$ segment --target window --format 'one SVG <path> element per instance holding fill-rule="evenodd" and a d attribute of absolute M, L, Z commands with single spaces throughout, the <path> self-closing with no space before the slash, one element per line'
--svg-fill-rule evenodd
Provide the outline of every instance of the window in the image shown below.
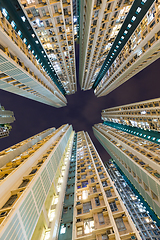
<path fill-rule="evenodd" d="M 68 207 L 64 207 L 66 208 L 63 208 L 63 212 L 64 214 L 67 213 L 68 209 Z"/>
<path fill-rule="evenodd" d="M 138 182 L 141 183 L 142 183 L 142 181 L 138 176 Z"/>
<path fill-rule="evenodd" d="M 65 225 L 61 225 L 61 227 L 60 234 L 64 234 L 66 231 L 66 225 L 64 224 Z"/>
<path fill-rule="evenodd" d="M 112 212 L 119 210 L 118 209 L 116 205 L 116 202 L 115 201 L 110 203 L 109 204 Z"/>
<path fill-rule="evenodd" d="M 81 179 L 85 179 L 87 175 L 85 174 L 83 175 L 81 175 Z"/>
<path fill-rule="evenodd" d="M 91 178 L 91 183 L 95 182 L 94 177 Z"/>
<path fill-rule="evenodd" d="M 82 190 L 82 199 L 87 199 L 88 197 L 88 190 L 84 190 L 83 192 Z"/>
<path fill-rule="evenodd" d="M 94 227 L 94 222 L 93 218 L 88 219 L 84 220 L 84 233 L 87 234 L 93 231 Z"/>
<path fill-rule="evenodd" d="M 97 207 L 98 206 L 100 205 L 99 197 L 95 197 L 95 201 Z"/>
<path fill-rule="evenodd" d="M 88 183 L 88 181 L 83 181 L 82 184 L 82 188 L 87 187 Z"/>
<path fill-rule="evenodd" d="M 89 174 L 92 175 L 94 173 L 91 171 L 89 171 Z"/>
<path fill-rule="evenodd" d="M 149 187 L 144 183 L 144 187 L 146 191 L 149 191 Z"/>
<path fill-rule="evenodd" d="M 77 235 L 82 235 L 83 231 L 82 233 L 82 227 L 78 227 L 77 230 Z"/>
<path fill-rule="evenodd" d="M 98 218 L 100 226 L 101 225 L 105 223 L 104 220 L 103 213 L 98 213 Z"/>
<path fill-rule="evenodd" d="M 56 14 L 58 11 L 57 5 L 54 5 L 54 10 Z"/>
<path fill-rule="evenodd" d="M 122 217 L 118 218 L 115 219 L 115 220 L 117 227 L 119 231 L 123 231 L 127 229 L 126 228 L 123 221 Z"/>
<path fill-rule="evenodd" d="M 82 213 L 82 209 L 77 209 L 77 215 L 81 214 Z"/>
<path fill-rule="evenodd" d="M 104 177 L 103 173 L 99 175 L 100 179 L 104 178 Z"/>
<path fill-rule="evenodd" d="M 97 190 L 96 186 L 92 186 L 93 193 L 97 192 Z"/>
<path fill-rule="evenodd" d="M 13 205 L 13 204 L 16 200 L 18 197 L 16 193 L 14 196 L 13 194 L 3 206 L 2 208 L 7 208 Z"/>
<path fill-rule="evenodd" d="M 134 173 L 133 171 L 133 176 L 136 177 L 135 171 Z"/>
<path fill-rule="evenodd" d="M 102 183 L 103 187 L 104 187 L 108 186 L 107 181 L 103 181 Z"/>
<path fill-rule="evenodd" d="M 109 239 L 107 234 L 103 234 L 102 236 L 102 240 L 108 240 Z"/>
<path fill-rule="evenodd" d="M 107 197 L 111 197 L 112 195 L 111 191 L 109 190 L 111 189 L 105 191 Z"/>
<path fill-rule="evenodd" d="M 152 198 L 158 201 L 158 197 L 152 190 L 151 192 L 152 194 Z"/>
<path fill-rule="evenodd" d="M 91 208 L 92 210 L 92 207 L 91 202 L 86 202 L 88 203 L 83 203 L 83 213 L 86 213 L 90 211 Z"/>
<path fill-rule="evenodd" d="M 85 172 L 86 168 L 82 168 L 84 169 L 81 169 L 81 172 Z"/>
<path fill-rule="evenodd" d="M 99 171 L 97 172 L 102 172 L 102 169 L 100 168 L 96 169 Z"/>

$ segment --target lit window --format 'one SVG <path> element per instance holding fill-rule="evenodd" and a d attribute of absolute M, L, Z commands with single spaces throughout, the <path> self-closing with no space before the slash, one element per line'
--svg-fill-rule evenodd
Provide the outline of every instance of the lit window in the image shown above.
<path fill-rule="evenodd" d="M 52 220 L 53 222 L 53 220 L 55 216 L 55 210 L 50 211 L 52 210 L 49 211 L 49 217 L 48 215 L 50 223 Z"/>
<path fill-rule="evenodd" d="M 21 18 L 24 23 L 26 19 L 25 16 L 22 16 Z"/>
<path fill-rule="evenodd" d="M 137 14 L 140 13 L 141 9 L 139 6 L 136 11 Z"/>
<path fill-rule="evenodd" d="M 88 197 L 88 191 L 86 190 L 82 192 L 82 199 L 87 199 Z"/>
<path fill-rule="evenodd" d="M 61 226 L 60 234 L 64 234 L 66 231 L 66 226 L 64 225 Z"/>
<path fill-rule="evenodd" d="M 2 10 L 2 14 L 6 17 L 7 17 L 8 13 L 6 9 L 4 7 Z"/>
<path fill-rule="evenodd" d="M 136 17 L 134 15 L 132 18 L 132 22 L 136 20 Z"/>
<path fill-rule="evenodd" d="M 89 219 L 84 220 L 84 233 L 87 234 L 93 231 L 94 229 L 94 222 L 93 218 Z"/>
<path fill-rule="evenodd" d="M 16 25 L 14 21 L 11 21 L 11 25 L 14 29 Z"/>
<path fill-rule="evenodd" d="M 48 240 L 50 237 L 50 231 L 46 231 L 44 236 L 44 240 Z"/>

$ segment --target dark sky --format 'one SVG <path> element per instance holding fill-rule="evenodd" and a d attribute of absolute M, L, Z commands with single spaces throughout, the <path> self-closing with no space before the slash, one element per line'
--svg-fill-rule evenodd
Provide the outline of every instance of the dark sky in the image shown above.
<path fill-rule="evenodd" d="M 67 107 L 60 108 L 58 109 L 23 97 L 1 90 L 0 91 L 0 103 L 8 110 L 13 110 L 16 120 L 12 125 L 13 127 L 9 137 L 0 139 L 0 151 L 36 134 L 44 130 L 53 126 L 57 128 L 63 124 L 67 123 L 72 124 L 75 131 L 79 131 L 81 130 L 88 131 L 103 161 L 105 161 L 109 158 L 106 152 L 93 135 L 92 130 L 92 126 L 96 123 L 102 122 L 101 119 L 101 110 L 110 107 L 151 99 L 160 97 L 160 59 L 159 59 L 141 72 L 105 97 L 98 98 L 94 95 L 93 90 L 87 91 L 81 91 L 79 86 L 76 94 L 67 96 L 68 103 Z"/>

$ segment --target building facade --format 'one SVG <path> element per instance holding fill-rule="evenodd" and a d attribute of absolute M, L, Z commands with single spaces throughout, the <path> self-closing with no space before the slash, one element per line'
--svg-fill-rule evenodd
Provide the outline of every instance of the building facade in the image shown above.
<path fill-rule="evenodd" d="M 115 107 L 107 109 L 102 110 L 102 112 L 101 117 L 103 121 L 106 121 L 125 125 L 135 127 L 151 130 L 156 131 L 160 131 L 160 100 L 158 97 L 157 99 L 153 99 L 146 101 L 129 104 Z"/>
<path fill-rule="evenodd" d="M 9 136 L 10 131 L 12 127 L 11 127 L 10 123 L 13 123 L 15 120 L 14 113 L 11 111 L 5 110 L 5 108 L 4 107 L 0 105 L 0 138 L 2 138 L 8 136 Z"/>
<path fill-rule="evenodd" d="M 40 63 L 29 49 L 24 41 L 24 39 L 22 40 L 20 35 L 15 31 L 14 26 L 12 21 L 11 25 L 7 18 L 6 20 L 7 14 L 4 9 L 2 14 L 1 12 L 0 25 L 0 88 L 7 91 L 41 102 L 58 108 L 66 105 L 67 101 L 65 97 L 55 84 L 50 77 L 44 70 Z"/>
<path fill-rule="evenodd" d="M 76 80 L 75 57 L 75 41 L 77 36 L 77 32 L 75 24 L 76 22 L 76 12 L 74 8 L 76 7 L 75 3 L 71 0 L 49 1 L 42 1 L 38 0 L 32 1 L 28 0 L 24 1 L 22 0 L 18 2 L 20 2 L 25 14 L 28 18 L 32 26 L 40 40 L 43 46 L 46 53 L 49 58 L 52 65 L 67 94 L 71 94 L 75 93 L 77 89 Z"/>
<path fill-rule="evenodd" d="M 84 132 L 74 133 L 72 126 L 66 124 L 57 129 L 53 128 L 49 129 L 5 150 L 0 153 L 1 166 L 0 185 L 1 192 L 0 209 L 0 238 L 4 240 L 9 239 L 39 239 L 43 240 L 52 239 L 66 240 L 75 239 L 94 239 L 98 240 L 111 239 L 141 239 L 139 234 L 118 193 L 101 160 L 88 134 Z"/>
<path fill-rule="evenodd" d="M 143 201 L 139 194 L 137 196 L 137 191 L 135 194 L 135 190 L 132 185 L 129 185 L 129 183 L 127 179 L 125 181 L 125 177 L 117 168 L 114 161 L 110 159 L 109 162 L 105 162 L 105 166 L 115 186 L 125 205 L 137 229 L 138 229 L 142 239 L 158 239 L 160 236 L 160 231 L 156 224 L 157 222 L 157 217 L 153 220 L 151 217 L 152 216 L 153 218 L 153 213 L 147 205 L 145 201 Z M 159 218 L 158 222 L 160 222 Z"/>
<path fill-rule="evenodd" d="M 79 76 L 81 88 L 84 90 L 87 90 L 91 88 L 99 71 L 112 44 L 117 34 L 120 29 L 125 18 L 133 2 L 132 0 L 127 2 L 117 0 L 113 1 L 97 0 L 92 0 L 88 1 L 82 0 L 80 7 L 80 67 L 80 74 Z"/>
<path fill-rule="evenodd" d="M 1 179 L 0 185 L 2 197 L 1 196 L 0 222 L 1 224 L 0 239 L 40 239 L 39 236 L 43 236 L 43 240 L 47 234 L 46 230 L 49 226 L 55 214 L 60 214 L 57 210 L 59 211 L 64 192 L 63 189 L 66 184 L 66 178 L 68 174 L 68 168 L 70 151 L 72 143 L 73 135 L 72 127 L 66 124 L 55 130 L 55 128 L 49 129 L 8 149 L 4 150 L 1 154 L 1 164 L 3 163 L 1 170 Z M 57 216 L 57 222 L 58 220 L 58 215 Z"/>
<path fill-rule="evenodd" d="M 96 96 L 100 97 L 106 95 L 129 79 L 160 57 L 159 46 L 160 39 L 159 36 L 160 35 L 159 28 L 160 28 L 159 17 L 160 5 L 159 1 L 149 1 L 153 3 L 148 7 L 148 11 L 142 16 L 142 20 L 139 20 L 137 28 L 135 28 L 131 34 L 129 33 L 133 27 L 139 17 L 138 14 L 143 11 L 143 8 L 147 1 L 114 1 L 96 0 L 88 1 L 82 0 L 80 7 L 80 71 L 79 76 L 81 88 L 87 90 L 93 88 Z M 114 59 L 114 57 L 123 42 L 128 34 L 130 35 L 123 48 Z M 135 14 L 131 20 L 132 21 L 125 22 L 128 16 L 133 14 L 133 8 L 138 9 L 139 6 L 140 8 L 138 12 L 135 10 Z M 98 76 L 105 71 L 97 84 L 95 84 Z M 118 41 L 117 36 L 122 31 L 122 35 Z M 110 51 L 115 44 L 116 46 L 112 54 Z M 114 60 L 109 68 L 108 67 L 113 58 Z M 130 26 L 125 29 L 126 25 Z"/>
<path fill-rule="evenodd" d="M 101 123 L 97 124 L 93 127 L 94 134 L 110 155 L 115 161 L 118 166 L 124 173 L 131 182 L 142 196 L 147 202 L 149 206 L 153 209 L 157 216 L 160 216 L 160 165 L 159 144 L 142 138 L 123 131 Z"/>
<path fill-rule="evenodd" d="M 101 66 L 101 71 L 105 71 L 105 67 L 108 70 L 102 78 L 98 85 L 95 86 L 95 95 L 99 97 L 106 95 L 121 85 L 150 64 L 160 57 L 159 47 L 160 37 L 159 38 L 160 32 L 159 33 L 160 25 L 159 21 L 160 1 L 152 1 L 152 4 L 143 18 L 139 23 L 137 27 L 131 35 L 125 44 L 125 45 L 113 62 L 109 69 L 108 69 L 106 65 L 102 67 L 105 59 L 101 61 Z M 139 13 L 145 9 L 144 2 L 147 3 L 147 1 L 134 1 L 133 4 L 136 10 L 130 22 L 126 23 L 127 29 L 123 29 L 123 25 L 121 26 L 124 31 L 123 37 L 119 36 L 119 41 L 118 39 L 112 44 L 118 44 L 114 52 L 110 53 L 107 59 L 110 60 L 105 64 L 109 64 L 109 61 L 113 58 L 115 53 L 118 49 L 120 45 L 125 39 L 126 35 L 130 32 L 135 22 L 138 17 Z M 91 79 L 96 79 L 100 69 L 97 68 L 94 75 Z M 133 12 L 129 15 L 132 16 Z"/>

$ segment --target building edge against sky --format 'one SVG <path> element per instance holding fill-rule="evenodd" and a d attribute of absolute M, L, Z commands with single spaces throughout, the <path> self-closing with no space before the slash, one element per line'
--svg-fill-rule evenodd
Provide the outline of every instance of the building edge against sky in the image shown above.
<path fill-rule="evenodd" d="M 2 0 L 0 6 L 2 12 L 0 26 L 1 33 L 0 42 L 1 46 L 0 79 L 0 88 L 56 107 L 66 106 L 66 101 L 65 94 L 71 94 L 75 93 L 77 89 L 76 78 L 75 49 L 75 41 L 79 40 L 79 76 L 81 89 L 86 90 L 93 88 L 96 96 L 103 96 L 109 93 L 160 57 L 159 45 L 160 37 L 160 13 L 160 2 L 155 0 L 152 5 L 147 1 L 134 0 L 124 1 L 115 0 L 110 2 L 103 0 L 77 1 L 79 0 L 40 1 Z M 117 56 L 99 83 L 95 86 L 96 79 L 100 72 L 106 71 L 107 66 L 103 66 L 118 35 L 118 33 L 124 29 L 124 33 L 116 48 L 110 57 L 110 60 Z M 128 14 L 133 6 L 136 12 L 128 24 L 127 31 L 124 27 Z M 139 23 L 138 27 L 132 33 L 133 24 L 140 19 L 142 13 L 143 19 Z M 119 53 L 120 43 L 126 42 L 123 48 Z M 148 7 L 148 13 L 144 12 L 146 4 Z M 130 37 L 125 40 L 127 35 Z"/>
<path fill-rule="evenodd" d="M 120 29 L 124 30 L 124 35 L 117 44 L 117 48 L 110 58 L 114 58 L 114 56 L 119 47 L 120 43 L 125 40 L 125 38 L 132 28 L 133 22 L 139 18 L 138 13 L 135 11 L 133 18 L 128 24 L 127 31 L 123 25 L 124 21 L 128 13 L 132 8 L 134 3 L 134 9 L 139 9 L 142 13 L 144 5 L 148 1 L 137 1 L 127 1 L 127 3 L 123 1 L 115 1 L 109 2 L 99 0 L 87 2 L 82 1 L 80 7 L 80 70 L 79 74 L 81 89 L 86 90 L 92 88 L 100 70 L 105 70 L 106 66 L 104 68 L 103 64 L 107 58 L 112 45 L 116 42 Z M 104 96 L 132 77 L 154 61 L 159 58 L 159 17 L 160 3 L 157 1 L 154 2 L 147 12 L 138 26 L 132 34 L 122 50 L 118 55 L 107 72 L 96 87 L 94 88 L 96 96 Z M 129 14 L 133 14 L 133 10 L 132 12 Z"/>
<path fill-rule="evenodd" d="M 37 0 L 33 1 L 28 1 L 18 0 L 23 10 L 25 15 L 28 19 L 32 27 L 40 41 L 51 63 L 52 67 L 55 71 L 59 79 L 59 81 L 63 86 L 64 89 L 67 94 L 71 94 L 75 93 L 77 89 L 76 76 L 75 50 L 75 41 L 77 38 L 77 9 L 76 0 L 61 1 L 44 1 L 42 2 Z"/>
<path fill-rule="evenodd" d="M 6 137 L 9 136 L 10 131 L 11 131 L 12 127 L 13 126 L 9 125 L 15 121 L 14 113 L 11 111 L 5 110 L 5 109 L 0 103 L 0 138 Z"/>
<path fill-rule="evenodd" d="M 59 107 L 66 106 L 67 101 L 65 97 L 44 69 L 33 53 L 27 46 L 23 38 L 23 41 L 20 36 L 14 29 L 13 20 L 10 25 L 10 22 L 6 18 L 8 13 L 3 10 L 3 15 L 0 11 L 1 16 L 0 21 L 0 88 L 7 91 L 41 102 L 52 106 Z"/>
<path fill-rule="evenodd" d="M 84 132 L 79 132 L 75 134 L 71 125 L 66 124 L 57 129 L 53 128 L 44 131 L 5 150 L 0 153 L 1 164 L 0 187 L 1 191 L 0 210 L 0 235 L 2 240 L 9 239 L 60 239 L 95 239 L 99 240 L 108 239 L 141 239 L 127 211 L 94 146 L 88 134 Z"/>

